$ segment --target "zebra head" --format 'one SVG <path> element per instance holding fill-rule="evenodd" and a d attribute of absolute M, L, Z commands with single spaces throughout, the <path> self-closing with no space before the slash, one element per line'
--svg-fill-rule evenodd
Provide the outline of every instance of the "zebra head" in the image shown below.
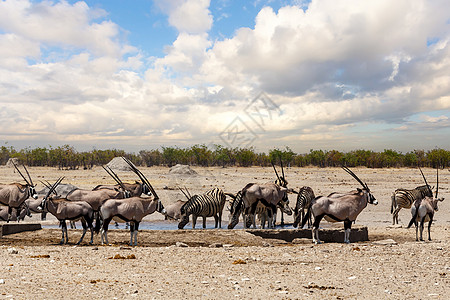
<path fill-rule="evenodd" d="M 234 198 L 233 202 L 232 202 L 230 210 L 229 219 L 228 229 L 233 229 L 239 222 L 239 216 L 242 212 L 244 207 L 242 191 L 239 191 Z"/>

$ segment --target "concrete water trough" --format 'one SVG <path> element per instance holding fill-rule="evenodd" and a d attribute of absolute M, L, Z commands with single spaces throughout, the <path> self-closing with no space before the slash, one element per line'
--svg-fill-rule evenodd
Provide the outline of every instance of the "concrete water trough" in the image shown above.
<path fill-rule="evenodd" d="M 18 233 L 26 231 L 34 231 L 42 229 L 41 224 L 37 223 L 4 223 L 0 224 L 0 237 L 6 235 Z"/>
<path fill-rule="evenodd" d="M 276 239 L 283 240 L 287 242 L 292 242 L 296 239 L 312 239 L 312 233 L 311 229 L 274 229 L 270 230 L 254 229 L 248 229 L 247 232 L 265 239 Z M 333 242 L 342 243 L 344 240 L 344 227 L 340 228 L 321 228 L 319 231 L 319 237 L 321 241 L 326 242 Z M 354 226 L 351 230 L 350 238 L 350 242 L 355 242 L 368 241 L 368 228 L 364 226 Z"/>

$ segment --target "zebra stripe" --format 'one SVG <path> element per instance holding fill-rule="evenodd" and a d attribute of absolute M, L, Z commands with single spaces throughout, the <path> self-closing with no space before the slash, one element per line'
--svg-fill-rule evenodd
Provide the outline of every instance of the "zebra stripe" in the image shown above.
<path fill-rule="evenodd" d="M 392 194 L 391 199 L 391 214 L 393 214 L 393 225 L 398 224 L 398 214 L 400 209 L 404 208 L 409 209 L 416 200 L 419 201 L 426 197 L 433 197 L 432 192 L 429 186 L 423 185 L 416 188 L 412 190 L 404 189 L 398 189 Z"/>
<path fill-rule="evenodd" d="M 294 211 L 294 222 L 293 227 L 297 227 L 299 223 L 303 222 L 302 221 L 305 217 L 305 212 L 309 207 L 311 203 L 312 200 L 315 199 L 315 195 L 311 187 L 305 186 L 303 186 L 298 192 L 296 205 Z M 308 219 L 308 227 L 310 227 L 312 223 L 311 216 L 311 214 Z"/>
<path fill-rule="evenodd" d="M 195 228 L 196 221 L 198 216 L 203 217 L 203 228 L 206 228 L 206 217 L 214 217 L 215 221 L 215 228 L 221 228 L 221 221 L 223 208 L 225 204 L 226 198 L 225 194 L 220 188 L 215 188 L 201 195 L 195 195 L 190 198 L 180 209 L 181 215 L 181 220 L 178 226 L 179 229 L 182 229 L 189 221 L 189 216 L 192 215 L 192 228 Z"/>

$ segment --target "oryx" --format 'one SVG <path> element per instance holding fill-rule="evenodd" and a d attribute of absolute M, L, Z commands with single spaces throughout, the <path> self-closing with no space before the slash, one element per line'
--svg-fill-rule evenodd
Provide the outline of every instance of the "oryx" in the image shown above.
<path fill-rule="evenodd" d="M 148 183 L 153 195 L 150 197 L 134 197 L 122 199 L 112 199 L 106 200 L 100 208 L 100 213 L 103 220 L 101 235 L 102 245 L 104 242 L 108 245 L 107 233 L 109 224 L 111 220 L 130 223 L 130 245 L 137 245 L 137 236 L 140 223 L 144 217 L 156 211 L 160 212 L 161 214 L 165 214 L 165 210 L 159 198 L 150 183 Z"/>
<path fill-rule="evenodd" d="M 235 227 L 239 221 L 239 214 L 243 211 L 245 215 L 251 219 L 254 228 L 256 228 L 255 217 L 255 212 L 259 203 L 264 205 L 273 212 L 276 210 L 277 206 L 283 209 L 281 210 L 289 215 L 292 215 L 292 211 L 288 204 L 288 189 L 280 186 L 274 183 L 269 182 L 264 184 L 248 183 L 241 191 L 242 202 L 243 208 L 241 209 L 234 209 L 231 213 L 228 228 L 231 229 Z M 273 221 L 269 219 L 269 228 L 273 228 Z"/>
<path fill-rule="evenodd" d="M 60 177 L 51 187 L 38 208 L 38 210 L 48 211 L 59 220 L 62 232 L 62 238 L 60 244 L 68 243 L 66 220 L 81 220 L 83 228 L 83 233 L 80 239 L 77 243 L 77 245 L 81 243 L 85 235 L 88 227 L 91 232 L 91 239 L 89 243 L 93 244 L 93 227 L 94 211 L 91 205 L 85 201 L 69 201 L 63 198 L 57 198 L 53 199 L 49 197 L 56 187 L 63 179 L 65 177 Z"/>
<path fill-rule="evenodd" d="M 0 184 L 0 202 L 8 207 L 8 215 L 7 222 L 9 222 L 13 208 L 16 209 L 16 215 L 19 216 L 20 212 L 25 200 L 30 197 L 37 198 L 37 194 L 33 183 L 30 175 L 28 171 L 25 166 L 23 166 L 28 176 L 29 181 L 25 177 L 20 171 L 16 164 L 13 162 L 15 168 L 25 181 L 27 183 L 24 185 L 19 183 L 5 184 Z"/>
<path fill-rule="evenodd" d="M 314 199 L 308 209 L 306 217 L 302 220 L 302 229 L 312 212 L 314 219 L 312 233 L 313 242 L 317 244 L 321 242 L 318 235 L 320 221 L 325 217 L 330 221 L 339 222 L 344 222 L 345 233 L 344 238 L 344 243 L 350 243 L 349 235 L 350 236 L 352 222 L 355 221 L 360 212 L 367 206 L 367 203 L 376 205 L 379 203 L 371 193 L 369 188 L 366 183 L 363 183 L 348 167 L 341 167 L 362 185 L 363 189 L 359 189 L 346 193 L 333 193 L 327 196 L 320 196 Z"/>
<path fill-rule="evenodd" d="M 416 229 L 416 241 L 418 241 L 418 235 L 419 221 L 420 223 L 420 241 L 423 241 L 423 235 L 424 223 L 428 221 L 428 240 L 431 241 L 430 229 L 432 224 L 435 211 L 438 211 L 438 202 L 444 200 L 444 198 L 438 198 L 438 184 L 439 186 L 438 177 L 438 167 L 437 170 L 437 184 L 436 189 L 435 198 L 426 196 L 425 198 L 416 200 L 412 206 L 411 211 L 412 217 L 409 223 L 407 228 L 410 228 L 414 222 Z"/>

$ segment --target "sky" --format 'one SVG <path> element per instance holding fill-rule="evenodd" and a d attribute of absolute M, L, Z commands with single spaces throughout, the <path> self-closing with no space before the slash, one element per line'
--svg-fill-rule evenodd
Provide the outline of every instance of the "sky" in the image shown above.
<path fill-rule="evenodd" d="M 359 149 L 381 151 L 388 149 L 406 152 L 418 149 L 450 148 L 450 11 L 446 0 L 379 0 L 375 1 L 343 0 L 298 1 L 276 0 L 235 1 L 225 0 L 132 0 L 52 1 L 0 0 L 0 145 L 18 149 L 70 145 L 81 151 L 113 148 L 133 152 L 171 146 L 188 147 L 196 144 L 217 145 L 233 148 L 254 147 L 258 152 L 287 147 L 300 154 L 315 149 L 348 151 Z"/>

